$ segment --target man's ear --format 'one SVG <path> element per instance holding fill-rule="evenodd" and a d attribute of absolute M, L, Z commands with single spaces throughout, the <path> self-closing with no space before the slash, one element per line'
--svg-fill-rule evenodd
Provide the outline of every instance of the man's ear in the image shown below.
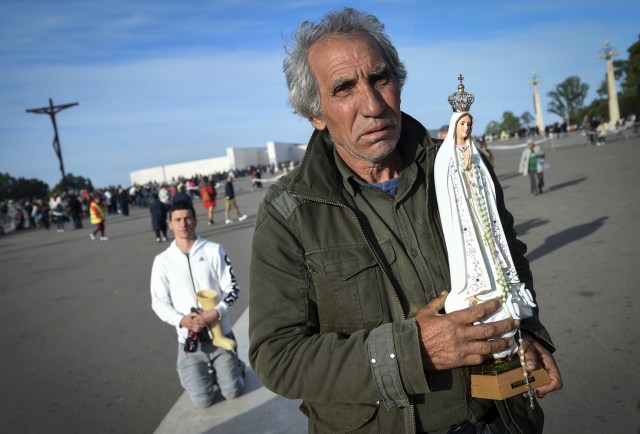
<path fill-rule="evenodd" d="M 311 117 L 311 122 L 314 128 L 318 130 L 323 130 L 326 128 L 326 124 L 323 119 L 322 119 L 318 117 L 313 117 L 312 119 Z"/>

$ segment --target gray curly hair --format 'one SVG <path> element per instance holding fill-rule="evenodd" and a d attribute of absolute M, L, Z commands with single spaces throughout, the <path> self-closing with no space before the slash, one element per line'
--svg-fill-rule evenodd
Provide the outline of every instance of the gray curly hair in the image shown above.
<path fill-rule="evenodd" d="M 401 90 L 405 82 L 407 73 L 404 64 L 400 61 L 397 51 L 384 31 L 384 25 L 374 16 L 349 7 L 342 10 L 327 13 L 318 24 L 306 20 L 301 23 L 295 33 L 293 43 L 284 45 L 287 55 L 283 63 L 283 67 L 289 91 L 288 103 L 299 116 L 309 119 L 321 116 L 318 85 L 308 61 L 309 50 L 314 43 L 329 35 L 348 35 L 363 34 L 371 36 L 380 46 L 393 75 L 397 81 Z"/>

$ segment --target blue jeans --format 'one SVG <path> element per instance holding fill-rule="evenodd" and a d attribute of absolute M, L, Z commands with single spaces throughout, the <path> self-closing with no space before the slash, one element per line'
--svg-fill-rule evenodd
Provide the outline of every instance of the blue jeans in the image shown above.
<path fill-rule="evenodd" d="M 211 363 L 215 371 L 222 396 L 226 399 L 233 399 L 239 397 L 245 384 L 243 372 L 236 354 L 212 345 L 210 341 L 198 343 L 198 349 L 192 353 L 185 353 L 183 343 L 178 346 L 177 369 L 182 387 L 189 393 L 192 401 L 196 407 L 208 407 L 214 403 L 213 378 L 209 371 L 209 364 Z"/>

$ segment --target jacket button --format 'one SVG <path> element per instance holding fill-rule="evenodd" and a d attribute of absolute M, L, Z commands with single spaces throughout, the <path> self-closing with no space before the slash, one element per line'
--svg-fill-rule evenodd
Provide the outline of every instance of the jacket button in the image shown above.
<path fill-rule="evenodd" d="M 374 358 L 372 358 L 371 361 L 372 364 L 375 364 L 376 363 L 376 359 Z"/>
<path fill-rule="evenodd" d="M 396 357 L 394 353 L 391 353 L 389 357 L 392 359 L 394 359 Z"/>

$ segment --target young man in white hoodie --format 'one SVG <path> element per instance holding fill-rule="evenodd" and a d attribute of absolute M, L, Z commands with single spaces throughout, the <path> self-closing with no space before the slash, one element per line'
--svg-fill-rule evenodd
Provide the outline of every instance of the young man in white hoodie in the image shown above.
<path fill-rule="evenodd" d="M 177 364 L 177 369 L 182 387 L 187 391 L 196 407 L 208 407 L 214 403 L 214 371 L 222 396 L 227 399 L 239 397 L 244 386 L 244 365 L 238 358 L 236 353 L 213 345 L 208 335 L 208 326 L 219 320 L 226 337 L 233 337 L 232 327 L 226 311 L 238 298 L 239 288 L 229 259 L 223 246 L 198 236 L 195 231 L 197 223 L 193 206 L 184 200 L 174 204 L 169 211 L 169 227 L 174 233 L 175 239 L 167 249 L 155 257 L 152 269 L 150 290 L 153 310 L 160 319 L 176 328 L 179 342 Z M 213 310 L 200 310 L 195 293 L 202 289 L 214 289 L 218 294 L 219 303 Z"/>

